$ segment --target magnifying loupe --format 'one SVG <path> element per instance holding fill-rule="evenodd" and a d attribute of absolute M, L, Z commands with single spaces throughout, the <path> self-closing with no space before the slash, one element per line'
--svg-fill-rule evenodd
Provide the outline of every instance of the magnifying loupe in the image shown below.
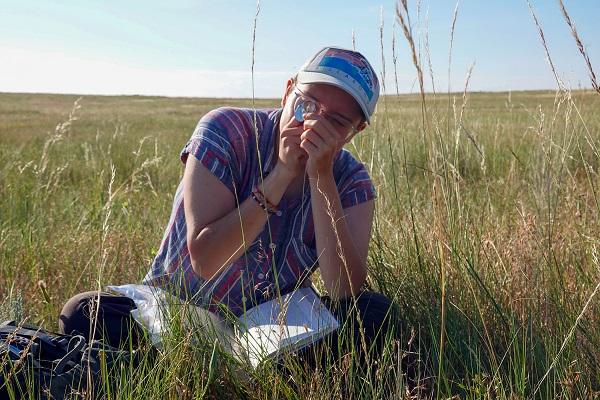
<path fill-rule="evenodd" d="M 294 108 L 294 116 L 297 122 L 304 122 L 304 115 L 308 113 L 313 113 L 317 111 L 317 107 L 315 103 L 309 100 L 306 100 L 299 98 L 297 103 Z"/>

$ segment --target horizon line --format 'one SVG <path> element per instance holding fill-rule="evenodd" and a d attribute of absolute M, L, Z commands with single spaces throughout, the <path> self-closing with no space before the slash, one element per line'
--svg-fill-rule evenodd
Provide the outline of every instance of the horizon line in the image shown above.
<path fill-rule="evenodd" d="M 51 92 L 4 91 L 0 90 L 0 95 L 8 94 L 11 95 L 47 95 L 70 96 L 118 97 L 148 97 L 178 99 L 196 99 L 251 100 L 280 100 L 282 97 L 265 97 L 261 96 L 249 97 L 215 96 L 194 96 L 176 95 L 154 94 L 139 94 L 123 93 L 119 94 L 113 93 L 93 93 Z M 467 93 L 475 93 L 479 94 L 492 93 L 536 92 L 560 92 L 561 88 L 540 88 L 538 89 L 530 89 L 476 90 L 467 90 Z M 391 97 L 420 95 L 420 92 L 401 92 L 399 93 L 390 93 L 380 94 L 380 97 Z M 458 91 L 453 91 L 449 92 L 445 91 L 427 91 L 423 93 L 426 95 L 435 95 L 464 94 L 463 90 Z M 597 92 L 591 87 L 580 87 L 575 89 L 567 89 L 572 92 L 587 92 L 585 91 Z"/>

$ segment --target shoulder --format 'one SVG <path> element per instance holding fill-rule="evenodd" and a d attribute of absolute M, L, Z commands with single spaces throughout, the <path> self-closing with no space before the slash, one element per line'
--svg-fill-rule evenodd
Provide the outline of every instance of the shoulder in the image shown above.
<path fill-rule="evenodd" d="M 343 207 L 347 208 L 372 199 L 376 198 L 376 191 L 373 183 L 365 165 L 356 159 L 349 150 L 342 149 L 335 160 L 334 169 L 334 176 L 340 195 Z"/>
<path fill-rule="evenodd" d="M 252 146 L 254 146 L 256 136 L 255 132 L 262 132 L 271 130 L 275 126 L 274 122 L 279 114 L 279 109 L 258 109 L 227 107 L 220 107 L 207 113 L 199 120 L 193 133 L 180 154 L 181 162 L 186 162 L 188 154 L 192 153 L 199 159 L 208 156 L 219 159 L 224 163 L 230 163 L 237 160 L 237 164 L 242 165 L 244 160 Z"/>
<path fill-rule="evenodd" d="M 360 172 L 368 175 L 364 164 L 357 160 L 351 152 L 345 149 L 342 149 L 335 159 L 334 166 L 334 176 L 341 179 L 341 178 L 353 175 Z"/>
<path fill-rule="evenodd" d="M 259 109 L 228 107 L 220 107 L 209 112 L 202 117 L 196 126 L 195 133 L 199 133 L 206 129 L 223 134 L 239 135 L 246 136 L 250 135 L 257 130 L 262 130 L 266 122 L 269 118 L 271 109 Z"/>

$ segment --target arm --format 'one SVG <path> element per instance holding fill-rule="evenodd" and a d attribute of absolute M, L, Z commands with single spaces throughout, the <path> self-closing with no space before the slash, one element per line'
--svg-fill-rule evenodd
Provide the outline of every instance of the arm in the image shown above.
<path fill-rule="evenodd" d="M 251 196 L 237 207 L 235 198 L 228 188 L 193 156 L 187 159 L 183 180 L 184 207 L 187 230 L 187 242 L 193 269 L 198 275 L 207 280 L 212 278 L 225 266 L 237 260 L 263 229 L 268 217 L 266 213 Z M 268 193 L 268 199 L 276 205 L 283 195 L 290 181 L 289 175 L 276 166 L 264 180 L 263 193 Z"/>
<path fill-rule="evenodd" d="M 306 170 L 309 177 L 317 253 L 322 277 L 329 294 L 334 300 L 357 294 L 366 279 L 367 273 L 367 257 L 374 207 L 373 201 L 369 201 L 344 210 L 342 207 L 340 198 L 333 174 L 333 161 L 345 142 L 326 119 L 314 115 L 304 123 L 301 146 L 308 154 L 308 158 Z"/>
<path fill-rule="evenodd" d="M 311 198 L 317 251 L 321 275 L 328 292 L 334 300 L 357 294 L 367 277 L 367 260 L 369 241 L 375 203 L 371 200 L 347 209 L 342 209 L 339 194 L 332 174 L 310 180 Z"/>
<path fill-rule="evenodd" d="M 211 279 L 223 268 L 238 259 L 263 229 L 268 217 L 265 211 L 250 197 L 238 206 L 235 198 L 231 191 L 199 161 L 193 156 L 189 156 L 187 160 L 183 180 L 184 207 L 187 231 L 187 243 L 193 268 L 196 274 L 205 279 Z M 282 127 L 279 143 L 277 165 L 263 181 L 262 191 L 271 203 L 278 204 L 290 183 L 302 170 L 302 160 L 306 155 L 300 147 L 300 128 L 291 120 L 287 125 Z"/>

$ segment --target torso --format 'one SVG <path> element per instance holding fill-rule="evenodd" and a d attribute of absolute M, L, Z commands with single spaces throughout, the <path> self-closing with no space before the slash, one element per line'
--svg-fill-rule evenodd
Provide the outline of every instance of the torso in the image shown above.
<path fill-rule="evenodd" d="M 272 215 L 267 226 L 239 259 L 233 262 L 217 277 L 206 282 L 194 273 L 187 249 L 187 233 L 181 183 L 175 196 L 172 213 L 159 250 L 144 280 L 145 284 L 172 288 L 175 293 L 196 303 L 218 312 L 217 305 L 224 304 L 237 316 L 244 311 L 243 302 L 247 300 L 254 303 L 274 292 L 273 288 L 292 288 L 317 266 L 318 257 L 316 251 L 310 199 L 310 191 L 307 177 L 301 175 L 291 183 L 278 206 L 282 212 L 280 216 Z M 253 109 L 218 109 L 203 117 L 180 156 L 183 162 L 190 153 L 205 164 L 242 202 L 249 196 L 262 171 L 267 175 L 277 162 L 277 145 L 273 146 L 273 140 L 277 136 L 278 110 L 259 110 L 259 130 L 262 134 L 257 141 L 252 132 Z M 374 189 L 366 171 L 349 153 L 343 153 L 334 171 L 343 208 L 374 198 Z M 249 152 L 255 155 L 256 149 L 254 143 L 259 143 L 262 156 L 260 166 L 256 157 L 248 157 Z M 221 166 L 222 162 L 228 162 L 232 169 Z"/>

